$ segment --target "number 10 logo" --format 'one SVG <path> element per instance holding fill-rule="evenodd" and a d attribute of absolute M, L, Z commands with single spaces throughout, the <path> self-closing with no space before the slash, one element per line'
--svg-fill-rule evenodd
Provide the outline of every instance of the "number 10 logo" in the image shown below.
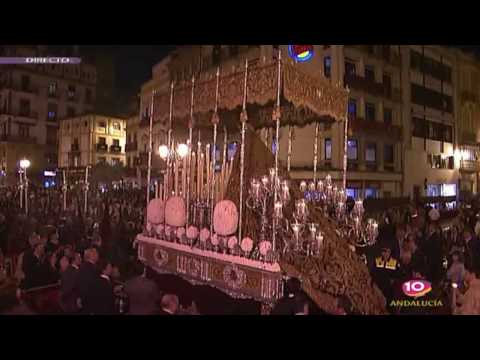
<path fill-rule="evenodd" d="M 402 291 L 403 289 L 404 294 L 410 297 L 420 297 L 425 295 L 431 291 L 432 289 L 431 285 L 428 281 L 420 280 L 409 280 L 411 281 L 404 282 L 402 286 Z"/>

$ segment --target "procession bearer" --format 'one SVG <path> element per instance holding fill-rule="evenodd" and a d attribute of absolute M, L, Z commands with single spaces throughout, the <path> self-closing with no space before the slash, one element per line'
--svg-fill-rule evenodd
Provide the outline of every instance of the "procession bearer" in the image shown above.
<path fill-rule="evenodd" d="M 392 257 L 390 248 L 384 247 L 382 249 L 381 256 L 375 258 L 375 266 L 373 270 L 373 279 L 384 295 L 387 301 L 388 305 L 393 296 L 393 284 L 399 273 L 399 264 L 398 260 Z"/>

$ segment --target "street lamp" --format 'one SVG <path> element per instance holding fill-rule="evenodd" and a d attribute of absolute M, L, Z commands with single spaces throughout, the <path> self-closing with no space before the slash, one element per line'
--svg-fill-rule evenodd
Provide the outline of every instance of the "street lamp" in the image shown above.
<path fill-rule="evenodd" d="M 159 148 L 159 153 L 160 157 L 164 160 L 167 159 L 167 158 L 169 154 L 169 150 L 167 145 L 161 145 Z"/>
<path fill-rule="evenodd" d="M 20 167 L 23 171 L 23 176 L 25 184 L 25 212 L 28 216 L 28 186 L 27 169 L 30 167 L 31 163 L 29 160 L 24 158 L 20 162 Z"/>

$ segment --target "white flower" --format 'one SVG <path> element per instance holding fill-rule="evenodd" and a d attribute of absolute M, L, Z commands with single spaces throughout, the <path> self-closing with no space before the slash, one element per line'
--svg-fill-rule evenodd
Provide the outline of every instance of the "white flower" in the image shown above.
<path fill-rule="evenodd" d="M 210 242 L 211 240 L 212 245 L 217 246 L 219 243 L 219 239 L 217 235 L 218 234 L 213 234 L 211 237 Z"/>
<path fill-rule="evenodd" d="M 196 239 L 198 237 L 199 233 L 198 228 L 194 226 L 189 226 L 186 233 L 187 237 L 187 238 L 192 239 Z"/>
<path fill-rule="evenodd" d="M 176 234 L 179 239 L 183 238 L 182 237 L 185 233 L 185 228 L 181 227 L 177 229 Z"/>
<path fill-rule="evenodd" d="M 171 228 L 170 226 L 166 226 L 165 229 L 165 234 L 168 238 L 170 236 L 171 232 Z"/>
<path fill-rule="evenodd" d="M 204 243 L 207 241 L 210 236 L 210 231 L 206 228 L 205 228 L 200 231 L 200 241 Z"/>
<path fill-rule="evenodd" d="M 231 236 L 228 240 L 228 247 L 229 249 L 233 249 L 238 242 L 236 236 Z"/>
<path fill-rule="evenodd" d="M 241 248 L 244 252 L 248 253 L 252 251 L 253 247 L 253 241 L 251 238 L 247 237 L 243 239 L 241 243 Z"/>
<path fill-rule="evenodd" d="M 266 241 L 262 241 L 259 245 L 259 249 L 260 253 L 262 256 L 266 256 L 269 251 L 271 250 L 272 246 L 270 242 Z"/>

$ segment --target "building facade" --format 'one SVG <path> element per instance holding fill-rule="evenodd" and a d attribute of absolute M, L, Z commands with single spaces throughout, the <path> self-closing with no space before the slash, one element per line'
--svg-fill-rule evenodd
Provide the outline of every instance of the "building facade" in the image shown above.
<path fill-rule="evenodd" d="M 47 64 L 25 65 L 3 65 L 0 69 L 0 167 L 6 175 L 15 178 L 19 160 L 27 156 L 31 162 L 30 174 L 39 173 L 46 169 L 56 169 L 58 159 L 58 135 L 60 119 L 71 117 L 93 111 L 96 94 L 96 70 L 94 66 L 84 63 L 76 65 Z M 16 57 L 48 56 L 49 52 L 47 47 L 40 46 L 36 47 L 1 46 L 1 56 Z"/>
<path fill-rule="evenodd" d="M 339 86 L 348 86 L 350 93 L 347 114 L 349 120 L 347 150 L 348 167 L 347 192 L 352 197 L 369 198 L 408 197 L 412 198 L 439 197 L 458 197 L 461 191 L 476 192 L 478 172 L 478 137 L 480 116 L 478 99 L 479 83 L 478 63 L 474 58 L 455 48 L 425 45 L 313 45 L 314 54 L 309 61 L 296 63 L 289 55 L 288 45 L 237 46 L 233 45 L 200 45 L 180 48 L 170 54 L 168 61 L 162 62 L 163 77 L 155 77 L 142 88 L 141 119 L 147 120 L 152 88 L 168 89 L 169 82 L 189 81 L 194 74 L 209 73 L 213 76 L 218 68 L 224 73 L 242 69 L 247 58 L 251 67 L 275 57 L 280 50 L 284 61 L 290 62 L 312 76 L 320 76 Z M 280 160 L 285 165 L 287 161 L 288 135 L 291 130 L 293 138 L 290 176 L 295 179 L 311 179 L 313 175 L 315 128 L 314 124 L 303 127 L 280 127 Z M 318 139 L 318 176 L 332 175 L 333 179 L 340 182 L 342 178 L 344 147 L 344 123 L 321 124 Z M 273 145 L 273 131 L 264 129 L 258 132 L 269 148 Z M 155 150 L 165 133 L 162 129 L 153 139 Z M 142 120 L 137 120 L 141 129 Z M 148 131 L 143 133 L 143 137 L 148 136 Z"/>
<path fill-rule="evenodd" d="M 60 122 L 59 139 L 59 167 L 67 169 L 79 169 L 95 165 L 101 163 L 112 165 L 125 165 L 126 158 L 125 154 L 126 136 L 126 119 L 95 114 L 86 115 L 65 119 Z"/>

